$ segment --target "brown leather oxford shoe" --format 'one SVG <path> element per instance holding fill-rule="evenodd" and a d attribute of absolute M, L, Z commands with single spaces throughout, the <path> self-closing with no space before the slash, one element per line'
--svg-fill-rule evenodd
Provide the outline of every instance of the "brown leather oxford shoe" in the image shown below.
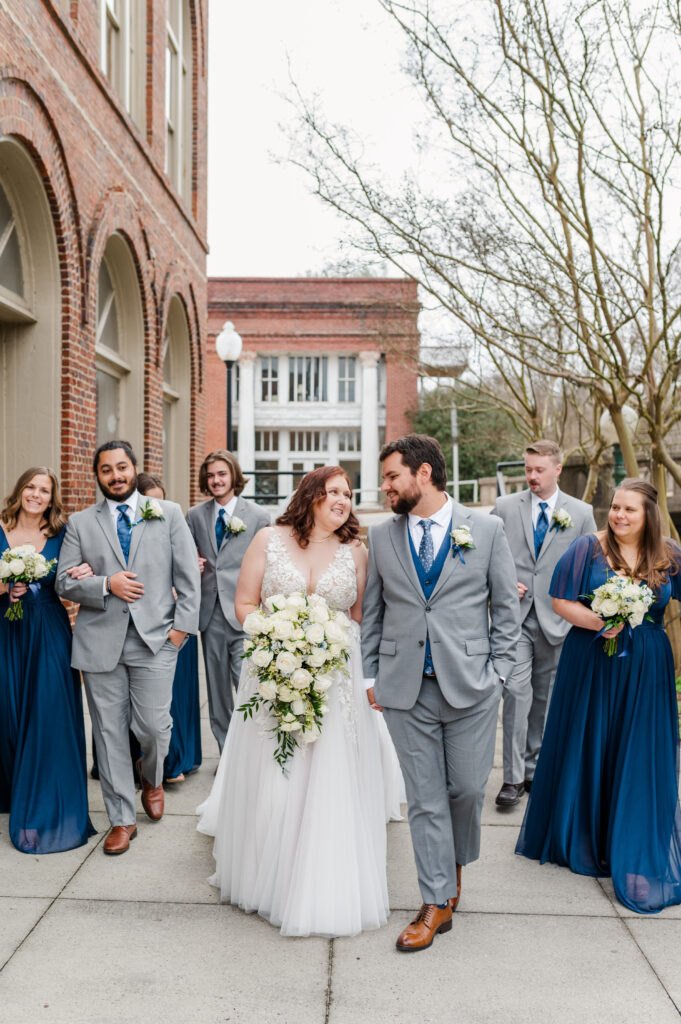
<path fill-rule="evenodd" d="M 137 831 L 136 825 L 131 825 L 113 826 L 104 841 L 103 848 L 105 854 L 116 855 L 126 852 L 129 847 L 131 841 L 136 837 Z"/>
<path fill-rule="evenodd" d="M 148 817 L 153 821 L 158 821 L 162 818 L 164 811 L 164 792 L 162 784 L 158 786 L 153 786 L 146 780 L 142 774 L 142 759 L 140 758 L 137 763 L 137 770 L 141 785 L 142 791 L 141 795 L 142 805 Z"/>
<path fill-rule="evenodd" d="M 443 909 L 436 905 L 424 903 L 417 916 L 403 931 L 398 938 L 396 944 L 397 949 L 404 952 L 417 951 L 430 948 L 436 934 L 448 932 L 452 927 L 452 910 L 449 902 Z"/>
<path fill-rule="evenodd" d="M 449 902 L 453 914 L 456 911 L 460 897 L 462 885 L 461 881 L 462 871 L 462 865 L 456 863 L 457 892 L 457 896 L 450 898 Z"/>

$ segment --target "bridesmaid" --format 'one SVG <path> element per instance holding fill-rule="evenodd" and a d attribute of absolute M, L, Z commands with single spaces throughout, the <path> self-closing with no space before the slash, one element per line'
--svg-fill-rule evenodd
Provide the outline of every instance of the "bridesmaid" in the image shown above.
<path fill-rule="evenodd" d="M 201 747 L 198 675 L 198 644 L 196 636 L 190 634 L 179 652 L 173 685 L 171 712 L 173 727 L 169 750 L 164 763 L 164 783 L 171 784 L 184 781 L 186 775 L 199 768 L 202 758 Z M 161 480 L 153 474 L 143 472 L 138 475 L 138 489 L 140 494 L 150 498 L 165 499 L 165 490 Z"/>
<path fill-rule="evenodd" d="M 3 669 L 0 690 L 0 812 L 9 813 L 9 835 L 14 846 L 22 852 L 34 854 L 54 853 L 81 846 L 95 833 L 88 816 L 83 715 L 80 678 L 71 668 L 71 629 L 66 611 L 54 592 L 55 565 L 50 574 L 30 589 L 24 584 L 0 584 L 0 663 Z M 58 558 L 66 523 L 55 472 L 48 467 L 33 467 L 23 472 L 0 512 L 0 551 L 30 543 L 49 560 Z M 23 618 L 13 622 L 4 617 L 10 604 L 22 598 Z M 72 575 L 91 575 L 90 567 L 86 565 L 73 568 Z"/>

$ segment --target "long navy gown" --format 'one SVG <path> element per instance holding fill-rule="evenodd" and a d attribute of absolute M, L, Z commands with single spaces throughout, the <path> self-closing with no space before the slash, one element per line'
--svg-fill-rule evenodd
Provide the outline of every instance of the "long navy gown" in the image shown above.
<path fill-rule="evenodd" d="M 197 636 L 190 635 L 178 654 L 173 686 L 171 713 L 173 725 L 169 750 L 164 763 L 164 778 L 175 778 L 182 773 L 187 774 L 197 769 L 201 764 L 202 757 L 201 748 L 198 670 L 198 651 Z"/>
<path fill-rule="evenodd" d="M 607 657 L 603 640 L 593 631 L 573 626 L 566 637 L 560 657 L 542 747 L 516 851 L 525 857 L 566 866 L 577 873 L 597 877 L 612 876 L 616 896 L 626 907 L 643 914 L 655 913 L 668 905 L 681 903 L 681 815 L 678 796 L 679 730 L 672 651 L 662 623 L 669 598 L 681 599 L 681 576 L 678 572 L 661 587 L 649 612 L 652 621 L 645 621 L 625 638 L 623 631 L 618 638 L 618 656 Z M 598 539 L 592 534 L 577 538 L 556 565 L 550 589 L 551 596 L 590 604 L 586 596 L 612 576 Z"/>
<path fill-rule="evenodd" d="M 23 596 L 23 619 L 11 622 L 4 617 L 9 605 L 9 595 L 0 595 L 0 812 L 9 813 L 9 834 L 14 847 L 25 853 L 42 854 L 68 850 L 85 844 L 94 831 L 88 815 L 84 728 L 80 679 L 70 666 L 71 648 L 71 629 L 66 611 L 53 590 L 56 567 L 41 581 L 38 589 Z M 64 530 L 47 541 L 42 551 L 47 560 L 58 557 L 64 534 Z M 0 553 L 10 546 L 0 526 Z"/>

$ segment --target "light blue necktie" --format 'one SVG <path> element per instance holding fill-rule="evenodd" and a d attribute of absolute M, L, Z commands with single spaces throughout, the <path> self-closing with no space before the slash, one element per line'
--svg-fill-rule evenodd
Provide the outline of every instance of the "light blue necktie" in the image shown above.
<path fill-rule="evenodd" d="M 538 557 L 546 534 L 548 529 L 548 518 L 546 512 L 548 506 L 547 502 L 543 501 L 539 503 L 540 511 L 534 531 L 535 551 L 535 557 Z"/>
<path fill-rule="evenodd" d="M 434 561 L 434 547 L 431 532 L 432 523 L 430 519 L 423 519 L 418 521 L 423 530 L 423 535 L 420 543 L 418 555 L 426 574 L 430 569 Z"/>
<path fill-rule="evenodd" d="M 217 547 L 218 551 L 220 550 L 226 531 L 225 518 L 225 509 L 221 507 L 217 518 L 215 527 Z"/>
<path fill-rule="evenodd" d="M 130 548 L 132 527 L 129 517 L 129 509 L 127 505 L 123 504 L 117 506 L 119 514 L 117 522 L 117 535 L 127 564 Z"/>

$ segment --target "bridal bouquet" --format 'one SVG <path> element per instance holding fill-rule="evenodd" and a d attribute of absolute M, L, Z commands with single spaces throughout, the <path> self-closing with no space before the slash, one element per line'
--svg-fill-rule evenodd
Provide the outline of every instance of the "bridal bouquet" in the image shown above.
<path fill-rule="evenodd" d="M 321 596 L 295 594 L 290 596 L 274 595 L 264 602 L 265 607 L 249 614 L 244 621 L 244 630 L 248 636 L 244 643 L 244 657 L 251 660 L 258 677 L 258 687 L 252 697 L 237 709 L 249 718 L 264 704 L 273 719 L 277 742 L 274 757 L 283 770 L 297 745 L 314 743 L 321 734 L 322 717 L 327 713 L 327 693 L 334 681 L 334 672 L 344 669 L 349 656 L 350 638 L 349 632 L 350 620 L 341 612 L 332 610 Z"/>
<path fill-rule="evenodd" d="M 640 625 L 647 616 L 647 612 L 655 599 L 654 593 L 647 585 L 635 583 L 632 579 L 615 575 L 595 590 L 591 596 L 591 609 L 607 621 L 598 635 L 623 622 L 630 635 L 633 628 Z M 617 650 L 618 636 L 605 639 L 604 649 L 608 656 L 613 656 Z"/>
<path fill-rule="evenodd" d="M 10 585 L 21 582 L 31 585 L 48 575 L 58 559 L 46 560 L 42 554 L 37 552 L 33 545 L 28 544 L 5 550 L 0 557 L 0 581 Z M 4 617 L 12 621 L 23 618 L 23 607 L 21 599 L 15 602 L 11 602 Z"/>

